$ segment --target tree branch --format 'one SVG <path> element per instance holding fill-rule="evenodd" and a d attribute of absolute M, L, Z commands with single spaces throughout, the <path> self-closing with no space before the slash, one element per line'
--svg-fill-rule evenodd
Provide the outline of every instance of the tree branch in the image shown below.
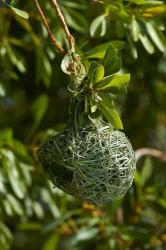
<path fill-rule="evenodd" d="M 56 11 L 60 21 L 62 25 L 64 31 L 66 35 L 67 40 L 68 40 L 71 51 L 71 52 L 75 52 L 75 42 L 73 36 L 71 35 L 66 22 L 64 16 L 61 11 L 58 4 L 57 0 L 51 0 L 51 2 Z"/>
<path fill-rule="evenodd" d="M 44 13 L 38 1 L 39 0 L 34 0 L 39 13 L 41 17 L 42 21 L 44 25 L 47 30 L 49 38 L 51 42 L 51 43 L 54 47 L 55 48 L 61 53 L 64 54 L 66 54 L 64 49 L 59 45 L 54 36 L 47 21 Z"/>
<path fill-rule="evenodd" d="M 163 152 L 159 150 L 151 148 L 141 148 L 137 150 L 136 149 L 135 155 L 136 153 L 136 160 L 138 161 L 141 157 L 146 156 L 151 156 L 156 158 L 160 158 L 162 161 L 166 161 L 166 152 Z"/>

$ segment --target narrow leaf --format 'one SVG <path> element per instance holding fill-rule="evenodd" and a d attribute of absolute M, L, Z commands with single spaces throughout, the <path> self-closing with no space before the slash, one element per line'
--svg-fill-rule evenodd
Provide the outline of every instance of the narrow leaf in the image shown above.
<path fill-rule="evenodd" d="M 3 165 L 6 171 L 7 177 L 8 177 L 9 183 L 14 193 L 19 199 L 23 199 L 25 194 L 25 185 L 22 180 L 21 180 L 19 171 L 16 164 L 16 159 L 12 151 L 5 149 L 4 148 L 1 152 L 4 158 L 3 157 L 3 161 L 2 159 Z"/>
<path fill-rule="evenodd" d="M 153 54 L 154 52 L 154 47 L 150 40 L 149 39 L 145 34 L 141 34 L 140 33 L 139 38 L 143 46 L 149 54 Z"/>
<path fill-rule="evenodd" d="M 113 101 L 111 97 L 108 93 L 100 93 L 101 100 L 98 105 L 99 105 L 99 108 L 102 113 L 106 119 L 110 122 L 112 126 L 118 129 L 123 129 L 123 125 L 121 120 L 115 108 Z"/>
<path fill-rule="evenodd" d="M 6 197 L 11 206 L 13 210 L 17 215 L 21 216 L 25 213 L 24 212 L 20 203 L 14 196 L 9 193 L 6 195 Z"/>
<path fill-rule="evenodd" d="M 100 103 L 99 108 L 103 114 L 106 119 L 110 122 L 112 126 L 118 129 L 123 129 L 123 126 L 120 118 L 116 110 L 114 109 L 109 109 L 101 104 Z"/>
<path fill-rule="evenodd" d="M 88 78 L 87 82 L 89 85 L 90 82 L 94 82 L 95 74 L 95 73 L 100 65 L 98 62 L 94 61 L 92 61 L 89 68 L 88 75 L 87 73 Z"/>
<path fill-rule="evenodd" d="M 74 240 L 74 243 L 81 241 L 85 241 L 95 238 L 99 232 L 99 229 L 97 228 L 92 228 L 88 229 L 83 229 L 79 231 L 78 232 L 76 236 L 73 240 Z"/>
<path fill-rule="evenodd" d="M 102 66 L 104 65 L 99 65 L 94 75 L 94 83 L 95 83 L 103 79 L 105 71 L 104 67 Z"/>
<path fill-rule="evenodd" d="M 101 37 L 105 35 L 106 31 L 106 22 L 105 17 L 106 16 L 102 15 L 94 19 L 90 26 L 90 35 L 93 37 Z"/>
<path fill-rule="evenodd" d="M 29 18 L 29 14 L 26 12 L 22 10 L 16 8 L 12 6 L 9 7 L 16 13 L 14 14 L 16 14 L 21 17 L 25 19 L 28 19 Z"/>
<path fill-rule="evenodd" d="M 154 23 L 150 22 L 147 22 L 146 25 L 147 30 L 149 35 L 154 43 L 158 49 L 162 52 L 166 51 L 166 39 L 163 34 Z"/>
<path fill-rule="evenodd" d="M 131 36 L 132 38 L 135 42 L 139 40 L 140 30 L 141 32 L 139 24 L 135 19 L 136 18 L 134 18 L 131 24 L 131 31 L 130 29 L 131 33 Z"/>

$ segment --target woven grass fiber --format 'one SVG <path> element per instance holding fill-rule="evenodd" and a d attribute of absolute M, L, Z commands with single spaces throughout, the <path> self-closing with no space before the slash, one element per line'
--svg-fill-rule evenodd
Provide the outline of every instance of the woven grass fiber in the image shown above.
<path fill-rule="evenodd" d="M 55 186 L 77 198 L 89 201 L 95 204 L 100 205 L 108 203 L 120 198 L 123 197 L 131 185 L 133 180 L 136 166 L 135 159 L 135 154 L 129 141 L 124 134 L 118 130 L 113 130 L 106 122 L 101 122 L 97 125 L 91 125 L 76 131 L 73 129 L 67 129 L 58 135 L 51 137 L 40 146 L 37 153 L 37 158 L 42 165 L 47 176 L 54 184 Z"/>

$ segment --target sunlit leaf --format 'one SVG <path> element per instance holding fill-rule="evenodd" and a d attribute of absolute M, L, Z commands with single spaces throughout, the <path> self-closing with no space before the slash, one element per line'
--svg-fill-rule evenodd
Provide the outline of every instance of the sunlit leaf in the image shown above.
<path fill-rule="evenodd" d="M 104 65 L 99 65 L 96 70 L 94 76 L 93 82 L 95 83 L 103 79 L 105 71 L 104 67 L 102 66 Z"/>
<path fill-rule="evenodd" d="M 118 52 L 123 48 L 124 44 L 124 42 L 120 41 L 110 41 L 112 42 L 108 42 L 97 46 L 92 49 L 87 51 L 85 54 L 87 57 L 88 58 L 97 58 L 101 59 L 103 58 L 108 47 L 110 47 L 112 44 L 117 51 Z"/>
<path fill-rule="evenodd" d="M 13 211 L 12 206 L 8 201 L 9 200 L 5 199 L 2 201 L 2 206 L 4 207 L 5 213 L 9 216 L 13 216 L 14 215 Z"/>
<path fill-rule="evenodd" d="M 38 203 L 40 202 L 34 201 L 32 204 L 34 212 L 35 212 L 36 216 L 40 219 L 44 218 L 44 212 L 42 207 L 41 204 Z"/>
<path fill-rule="evenodd" d="M 164 35 L 163 34 L 154 23 L 150 22 L 146 22 L 146 27 L 149 35 L 156 46 L 161 52 L 165 52 L 166 50 L 166 39 Z"/>
<path fill-rule="evenodd" d="M 78 231 L 77 235 L 73 238 L 72 244 L 74 245 L 81 241 L 86 241 L 92 239 L 97 236 L 98 232 L 99 234 L 99 229 L 97 228 L 89 228 L 91 229 L 85 228 L 87 229 L 83 229 L 79 231 Z"/>
<path fill-rule="evenodd" d="M 104 116 L 110 123 L 112 126 L 118 129 L 123 129 L 123 125 L 121 120 L 115 108 L 113 101 L 111 97 L 108 93 L 100 93 L 101 100 L 98 105 L 99 105 L 99 108 Z"/>
<path fill-rule="evenodd" d="M 6 199 L 7 197 L 7 199 L 11 206 L 13 210 L 17 215 L 22 216 L 24 213 L 23 209 L 19 201 L 12 195 L 8 193 Z"/>
<path fill-rule="evenodd" d="M 20 177 L 20 175 L 17 168 L 16 163 L 17 165 L 15 157 L 12 151 L 3 149 L 1 152 L 4 158 L 3 161 L 3 165 L 6 171 L 9 181 L 10 184 L 15 194 L 19 199 L 23 199 L 25 194 L 25 186 Z"/>
<path fill-rule="evenodd" d="M 152 43 L 149 39 L 145 34 L 141 34 L 140 33 L 139 38 L 143 46 L 149 54 L 155 53 L 154 52 L 154 47 Z"/>
<path fill-rule="evenodd" d="M 130 78 L 130 74 L 123 74 L 121 75 L 111 75 L 104 78 L 100 81 L 94 84 L 94 86 L 97 90 L 108 91 L 109 91 L 114 94 L 121 94 L 126 93 L 126 89 L 128 82 L 129 84 Z"/>
<path fill-rule="evenodd" d="M 93 21 L 90 26 L 90 35 L 93 37 L 101 37 L 105 35 L 106 31 L 106 23 L 105 16 L 103 15 L 96 17 Z"/>
<path fill-rule="evenodd" d="M 139 24 L 135 18 L 134 18 L 131 24 L 131 36 L 134 41 L 138 41 L 139 40 L 139 36 L 141 31 Z"/>
<path fill-rule="evenodd" d="M 16 8 L 12 6 L 9 7 L 13 10 L 11 11 L 14 11 L 14 13 L 21 17 L 25 19 L 28 19 L 29 18 L 29 14 L 26 12 L 22 10 Z"/>

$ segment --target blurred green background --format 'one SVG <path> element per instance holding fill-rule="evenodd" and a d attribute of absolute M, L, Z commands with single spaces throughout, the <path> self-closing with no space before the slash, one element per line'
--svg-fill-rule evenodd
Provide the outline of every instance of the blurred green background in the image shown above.
<path fill-rule="evenodd" d="M 51 45 L 33 1 L 17 1 L 15 6 L 29 13 L 30 17 L 28 21 L 18 16 L 9 8 L 2 3 L 0 9 L 0 250 L 34 250 L 38 249 L 43 250 L 120 250 L 127 249 L 138 250 L 162 250 L 166 249 L 166 167 L 164 159 L 141 156 L 137 163 L 137 171 L 134 182 L 124 199 L 100 208 L 88 203 L 77 200 L 54 187 L 46 178 L 41 167 L 35 160 L 34 154 L 37 147 L 51 132 L 61 130 L 67 122 L 68 92 L 68 79 L 61 69 L 62 56 Z M 116 101 L 119 113 L 122 118 L 125 132 L 131 141 L 135 150 L 146 147 L 166 151 L 166 35 L 164 27 L 166 23 L 166 6 L 164 1 L 151 1 L 137 0 L 125 1 L 119 0 L 111 1 L 69 0 L 61 0 L 59 3 L 71 32 L 75 38 L 77 51 L 83 56 L 91 49 L 98 45 L 115 40 L 125 41 L 124 46 L 121 52 L 123 71 L 131 73 L 131 80 L 128 90 L 128 94 L 119 96 Z M 40 0 L 41 5 L 44 9 L 53 32 L 60 44 L 66 49 L 67 42 L 54 10 L 48 1 Z"/>

